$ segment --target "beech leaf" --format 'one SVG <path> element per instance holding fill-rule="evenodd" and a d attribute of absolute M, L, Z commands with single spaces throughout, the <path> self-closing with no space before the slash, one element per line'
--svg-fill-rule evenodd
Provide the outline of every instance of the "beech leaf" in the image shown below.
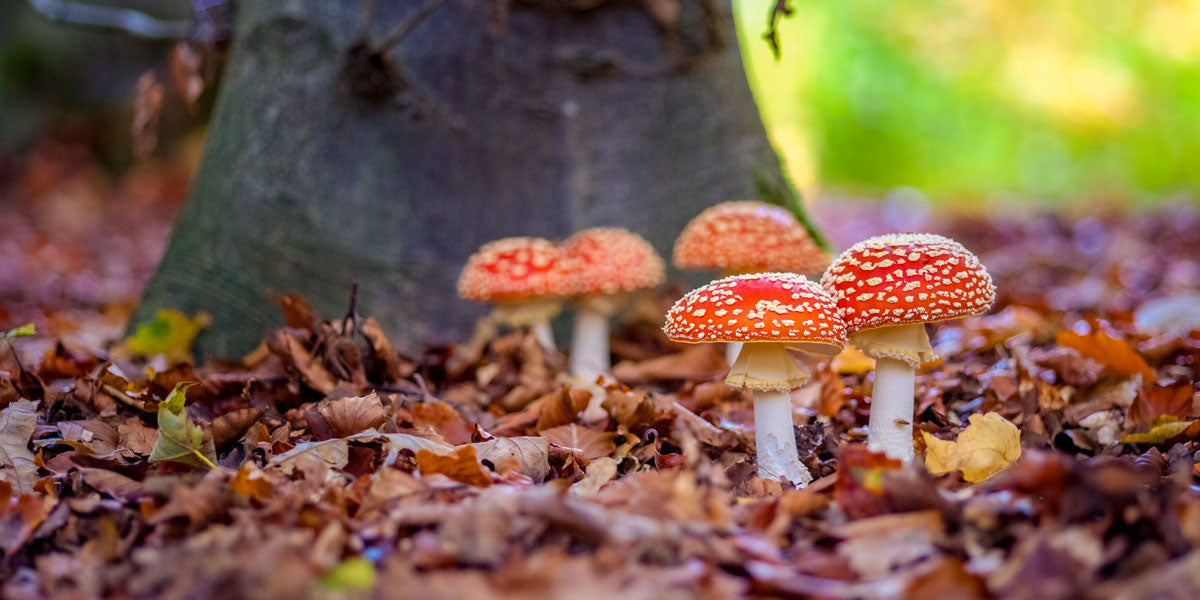
<path fill-rule="evenodd" d="M 927 448 L 925 463 L 930 473 L 939 474 L 961 470 L 966 481 L 973 482 L 984 481 L 1005 469 L 1021 456 L 1020 429 L 997 413 L 971 414 L 968 425 L 954 441 L 941 440 L 926 432 L 922 432 Z"/>
<path fill-rule="evenodd" d="M 18 494 L 30 493 L 37 478 L 37 469 L 34 459 L 34 455 L 28 446 L 37 425 L 36 402 L 25 400 L 21 400 L 10 404 L 0 412 L 0 481 L 8 482 Z"/>
<path fill-rule="evenodd" d="M 1139 353 L 1129 344 L 1123 340 L 1111 337 L 1102 332 L 1096 331 L 1084 334 L 1064 330 L 1056 333 L 1056 342 L 1061 346 L 1073 348 L 1083 356 L 1096 361 L 1115 373 L 1128 376 L 1141 375 L 1143 382 L 1153 381 L 1155 377 L 1154 372 Z"/>
<path fill-rule="evenodd" d="M 216 458 L 215 448 L 211 438 L 205 436 L 204 430 L 189 417 L 185 403 L 187 389 L 199 383 L 192 381 L 178 383 L 167 398 L 158 404 L 158 437 L 149 457 L 150 462 L 172 461 L 210 468 L 215 466 Z"/>

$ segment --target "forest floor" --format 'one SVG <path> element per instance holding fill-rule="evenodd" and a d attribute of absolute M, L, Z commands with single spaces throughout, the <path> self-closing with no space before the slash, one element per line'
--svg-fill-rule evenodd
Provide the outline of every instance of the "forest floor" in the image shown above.
<path fill-rule="evenodd" d="M 589 392 L 564 376 L 564 359 L 519 332 L 483 337 L 409 357 L 397 353 L 369 314 L 323 321 L 298 298 L 280 299 L 286 323 L 243 359 L 187 364 L 189 322 L 162 321 L 152 358 L 133 358 L 139 341 L 120 343 L 125 318 L 160 252 L 186 185 L 186 171 L 160 163 L 111 181 L 68 147 L 50 146 L 0 168 L 0 331 L 33 320 L 38 332 L 0 344 L 0 578 L 4 598 L 665 598 L 796 597 L 849 598 L 1195 598 L 1200 592 L 1200 412 L 1196 407 L 1200 346 L 1200 216 L 1193 207 L 1073 218 L 1043 214 L 937 219 L 909 205 L 821 204 L 815 215 L 841 246 L 881 231 L 923 229 L 952 236 L 980 255 L 1000 291 L 991 314 L 930 326 L 938 360 L 917 372 L 917 461 L 906 466 L 866 451 L 863 444 L 872 387 L 871 363 L 852 353 L 808 362 L 814 381 L 793 394 L 799 450 L 817 480 L 802 490 L 755 477 L 752 403 L 722 381 L 726 367 L 719 347 L 671 345 L 658 331 L 672 294 L 641 298 L 621 317 L 612 343 L 616 378 L 603 392 L 603 420 L 582 422 Z M 966 470 L 931 475 L 935 454 Z M 1009 445 L 995 422 L 1012 423 L 1018 432 Z M 969 416 L 996 415 L 969 427 Z"/>

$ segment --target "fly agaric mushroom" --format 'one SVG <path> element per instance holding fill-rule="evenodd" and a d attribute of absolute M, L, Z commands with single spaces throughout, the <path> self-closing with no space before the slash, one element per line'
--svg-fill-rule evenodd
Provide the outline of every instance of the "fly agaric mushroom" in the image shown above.
<path fill-rule="evenodd" d="M 585 381 L 592 381 L 610 369 L 609 346 L 609 318 L 625 300 L 629 292 L 658 285 L 664 277 L 664 263 L 652 246 L 642 237 L 624 229 L 603 227 L 581 231 L 570 238 L 562 245 L 571 277 L 572 293 L 577 296 L 570 364 L 571 374 Z"/>
<path fill-rule="evenodd" d="M 790 272 L 806 274 L 818 273 L 829 264 L 829 256 L 822 250 L 792 213 L 780 207 L 754 201 L 723 202 L 704 210 L 687 224 L 676 241 L 673 252 L 673 264 L 678 268 L 688 270 L 716 270 L 726 276 L 735 274 L 759 272 Z M 738 344 L 728 344 L 727 359 L 731 365 L 739 351 Z"/>
<path fill-rule="evenodd" d="M 905 461 L 913 458 L 914 370 L 935 357 L 923 324 L 984 313 L 989 309 L 995 299 L 995 288 L 989 275 L 976 256 L 955 241 L 939 235 L 910 233 L 879 236 L 857 243 L 836 259 L 820 282 L 835 299 L 850 334 L 850 343 L 876 361 L 874 389 L 869 422 L 868 448 Z"/>
<path fill-rule="evenodd" d="M 490 301 L 496 304 L 491 316 L 496 323 L 513 327 L 530 327 L 543 345 L 550 350 L 555 347 L 548 321 L 561 310 L 561 298 L 570 292 L 570 282 L 562 252 L 555 244 L 542 238 L 512 237 L 487 243 L 469 258 L 460 275 L 457 286 L 459 295 L 464 298 L 479 301 Z"/>
<path fill-rule="evenodd" d="M 690 343 L 737 342 L 744 343 L 725 380 L 731 386 L 752 389 L 754 398 L 755 434 L 760 478 L 786 479 L 799 487 L 807 485 L 813 478 L 798 457 L 793 427 L 790 391 L 803 385 L 811 376 L 788 352 L 788 347 L 835 356 L 844 346 L 845 327 L 833 299 L 816 283 L 800 275 L 788 273 L 760 273 L 727 277 L 691 291 L 669 310 L 663 330 L 671 340 Z"/>

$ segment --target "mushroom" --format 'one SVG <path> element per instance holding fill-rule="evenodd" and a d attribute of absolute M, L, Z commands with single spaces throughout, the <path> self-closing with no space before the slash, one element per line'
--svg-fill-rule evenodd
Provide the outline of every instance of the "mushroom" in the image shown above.
<path fill-rule="evenodd" d="M 716 270 L 725 276 L 737 274 L 769 271 L 817 274 L 829 264 L 829 256 L 822 250 L 792 213 L 781 207 L 755 201 L 736 201 L 718 204 L 703 211 L 687 224 L 675 243 L 672 262 L 678 269 L 693 270 Z M 726 347 L 727 360 L 731 365 L 738 354 L 739 346 L 735 343 Z"/>
<path fill-rule="evenodd" d="M 591 382 L 610 369 L 609 336 L 609 319 L 632 291 L 658 285 L 664 277 L 664 263 L 652 246 L 640 236 L 622 228 L 601 227 L 583 230 L 570 238 L 562 245 L 571 279 L 572 292 L 576 297 L 573 339 L 570 357 L 570 373 L 581 380 Z"/>
<path fill-rule="evenodd" d="M 530 327 L 544 347 L 551 350 L 555 347 L 548 321 L 561 310 L 561 298 L 569 292 L 570 283 L 563 254 L 559 247 L 546 239 L 529 237 L 511 237 L 487 243 L 469 258 L 460 275 L 457 286 L 459 295 L 464 298 L 479 301 L 491 301 L 496 305 L 490 316 L 494 322 L 512 327 Z"/>
<path fill-rule="evenodd" d="M 990 309 L 995 297 L 995 288 L 989 275 L 976 256 L 955 241 L 939 235 L 907 233 L 878 236 L 855 244 L 836 259 L 823 276 L 821 283 L 835 299 L 850 334 L 849 342 L 876 361 L 874 386 L 869 423 L 868 448 L 905 461 L 913 458 L 914 370 L 935 357 L 923 324 L 984 313 Z"/>
<path fill-rule="evenodd" d="M 725 380 L 731 386 L 751 389 L 753 393 L 758 470 L 760 477 L 788 481 L 799 487 L 807 485 L 813 477 L 799 460 L 793 427 L 790 391 L 801 386 L 810 379 L 810 374 L 794 360 L 787 347 L 835 356 L 844 345 L 845 327 L 833 299 L 816 283 L 800 275 L 788 273 L 760 273 L 727 277 L 691 291 L 669 310 L 663 330 L 670 339 L 686 343 L 744 342 Z"/>

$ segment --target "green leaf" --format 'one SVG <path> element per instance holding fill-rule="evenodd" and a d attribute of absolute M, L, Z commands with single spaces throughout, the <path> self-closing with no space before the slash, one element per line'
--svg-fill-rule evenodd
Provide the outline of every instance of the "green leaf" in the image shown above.
<path fill-rule="evenodd" d="M 35 335 L 36 332 L 34 323 L 30 322 L 13 329 L 12 329 L 5 333 L 2 337 L 9 339 L 17 337 L 22 337 Z"/>
<path fill-rule="evenodd" d="M 339 592 L 365 592 L 374 588 L 376 581 L 376 569 L 374 564 L 368 559 L 361 557 L 350 557 L 331 569 L 322 580 L 321 587 L 328 591 Z"/>
<path fill-rule="evenodd" d="M 164 356 L 171 365 L 192 361 L 191 347 L 198 333 L 211 322 L 211 318 L 207 313 L 201 312 L 190 318 L 182 313 L 167 308 L 157 311 L 155 318 L 151 321 L 140 324 L 133 335 L 122 341 L 122 348 L 134 355 L 143 356 Z"/>
<path fill-rule="evenodd" d="M 194 381 L 178 383 L 167 398 L 158 404 L 158 437 L 149 457 L 150 462 L 171 461 L 184 463 L 200 467 L 215 467 L 216 456 L 215 448 L 211 437 L 206 437 L 202 428 L 189 418 L 185 404 L 186 390 L 199 383 Z"/>

